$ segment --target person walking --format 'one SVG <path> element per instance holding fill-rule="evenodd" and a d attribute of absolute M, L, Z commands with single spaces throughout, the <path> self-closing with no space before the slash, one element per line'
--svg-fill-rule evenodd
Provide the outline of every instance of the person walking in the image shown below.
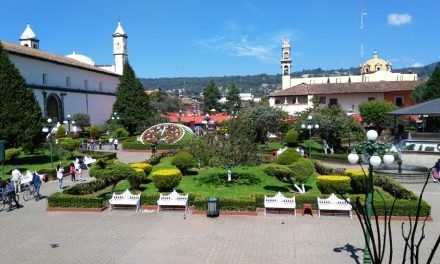
<path fill-rule="evenodd" d="M 98 140 L 99 150 L 102 150 L 102 139 L 101 136 Z"/>
<path fill-rule="evenodd" d="M 113 139 L 111 136 L 109 139 L 109 150 L 113 149 L 112 148 L 113 143 Z"/>
<path fill-rule="evenodd" d="M 71 181 L 74 182 L 76 181 L 75 175 L 76 171 L 74 163 L 73 162 L 70 164 L 69 171 L 71 175 Z"/>
<path fill-rule="evenodd" d="M 22 207 L 23 206 L 19 204 L 16 198 L 16 194 L 14 184 L 14 182 L 9 179 L 7 179 L 6 182 L 7 184 L 5 188 L 6 194 L 8 198 L 8 207 L 9 205 L 7 212 L 11 211 L 12 207 L 12 202 L 13 200 L 17 209 Z"/>
<path fill-rule="evenodd" d="M 115 150 L 118 150 L 118 145 L 119 141 L 118 143 L 118 138 L 115 138 L 113 142 Z"/>
<path fill-rule="evenodd" d="M 64 170 L 62 166 L 60 165 L 62 164 L 58 164 L 57 167 L 56 171 L 57 175 L 57 177 L 59 184 L 59 190 L 61 191 L 63 187 L 63 174 Z"/>
<path fill-rule="evenodd" d="M 40 189 L 42 182 L 41 178 L 35 171 L 33 174 L 33 184 L 35 188 L 35 198 L 37 202 L 40 198 Z"/>
<path fill-rule="evenodd" d="M 19 171 L 17 167 L 16 166 L 12 172 L 12 176 L 11 179 L 15 187 L 14 193 L 15 192 L 21 193 L 21 181 L 22 175 L 20 171 Z"/>

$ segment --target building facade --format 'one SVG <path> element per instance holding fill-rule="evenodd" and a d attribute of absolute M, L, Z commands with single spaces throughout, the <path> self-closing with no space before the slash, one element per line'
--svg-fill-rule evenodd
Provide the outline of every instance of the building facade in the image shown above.
<path fill-rule="evenodd" d="M 359 66 L 359 75 L 313 77 L 291 78 L 291 48 L 289 40 L 284 40 L 282 46 L 281 68 L 282 74 L 282 90 L 274 93 L 270 95 L 269 100 L 270 105 L 281 108 L 290 115 L 294 115 L 312 107 L 314 103 L 322 107 L 327 107 L 335 104 L 339 105 L 349 113 L 354 114 L 359 114 L 359 105 L 363 102 L 371 100 L 386 100 L 392 102 L 398 106 L 409 106 L 413 104 L 410 95 L 413 90 L 423 82 L 418 81 L 417 74 L 410 73 L 406 74 L 394 73 L 392 71 L 391 63 L 379 58 L 377 52 L 373 52 L 373 57 Z"/>
<path fill-rule="evenodd" d="M 119 78 L 122 74 L 123 65 L 128 58 L 127 47 L 127 36 L 119 22 L 113 37 L 113 53 L 115 64 L 102 66 L 95 64 L 93 60 L 84 55 L 74 53 L 66 56 L 59 55 L 40 50 L 40 41 L 30 26 L 27 26 L 20 38 L 20 45 L 4 41 L 0 41 L 11 61 L 22 75 L 29 87 L 33 89 L 36 99 L 41 107 L 44 119 L 50 118 L 55 122 L 63 122 L 67 116 L 77 113 L 85 113 L 90 116 L 92 124 L 103 124 L 110 118 L 115 97 L 116 89 L 119 83 Z"/>

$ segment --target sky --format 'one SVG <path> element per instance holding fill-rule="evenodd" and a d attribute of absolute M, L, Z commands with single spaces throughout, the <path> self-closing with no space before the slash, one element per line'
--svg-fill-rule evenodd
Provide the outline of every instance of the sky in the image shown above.
<path fill-rule="evenodd" d="M 361 16 L 363 20 L 363 62 L 370 58 L 374 50 L 378 51 L 380 57 L 391 62 L 395 69 L 412 66 L 423 66 L 440 60 L 440 20 L 437 16 L 440 9 L 440 0 L 362 0 L 322 0 L 293 1 L 237 0 L 129 0 L 125 1 L 107 0 L 63 0 L 53 1 L 19 0 L 1 0 L 0 11 L 0 40 L 16 43 L 29 22 L 40 41 L 40 49 L 60 55 L 67 55 L 74 52 L 88 56 L 97 64 L 113 64 L 112 45 L 112 36 L 119 20 L 128 36 L 128 51 L 129 61 L 138 77 L 147 78 L 170 77 L 194 77 L 269 74 L 281 73 L 281 45 L 284 38 L 290 39 L 292 50 L 292 71 L 317 68 L 330 69 L 357 67 L 361 62 Z"/>

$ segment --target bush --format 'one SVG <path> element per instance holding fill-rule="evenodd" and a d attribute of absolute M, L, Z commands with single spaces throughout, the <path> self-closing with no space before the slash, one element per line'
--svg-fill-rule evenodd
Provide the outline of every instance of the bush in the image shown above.
<path fill-rule="evenodd" d="M 394 197 L 398 199 L 415 200 L 419 199 L 418 198 L 415 194 L 410 191 L 406 189 L 399 183 L 392 178 L 387 176 L 377 176 L 374 184 L 380 187 L 384 190 L 388 192 Z"/>
<path fill-rule="evenodd" d="M 89 182 L 77 184 L 63 191 L 63 193 L 73 195 L 84 195 L 91 194 L 108 186 L 110 184 L 101 179 L 97 179 L 97 180 Z"/>
<path fill-rule="evenodd" d="M 128 165 L 115 161 L 105 161 L 101 159 L 94 163 L 90 169 L 89 174 L 92 177 L 103 180 L 107 183 L 115 183 L 123 179 L 127 179 L 134 175 L 138 175 L 134 169 Z"/>
<path fill-rule="evenodd" d="M 122 148 L 124 149 L 141 150 L 149 150 L 151 149 L 151 145 L 149 144 L 142 144 L 141 142 L 137 141 L 124 141 L 122 144 Z"/>
<path fill-rule="evenodd" d="M 367 193 L 368 184 L 367 183 L 368 175 L 368 171 L 365 171 L 365 174 L 362 170 L 348 169 L 346 170 L 345 171 L 345 175 L 350 177 L 351 181 L 350 183 L 352 191 L 352 193 L 363 194 Z M 373 172 L 373 183 L 375 183 L 375 180 L 376 176 Z"/>
<path fill-rule="evenodd" d="M 75 140 L 71 138 L 67 137 L 59 140 L 59 144 L 62 148 L 71 152 L 72 152 L 77 149 L 81 146 L 81 142 L 79 140 Z"/>
<path fill-rule="evenodd" d="M 323 194 L 338 193 L 345 193 L 349 191 L 350 189 L 350 177 L 346 176 L 341 176 L 332 175 L 328 176 L 318 176 L 316 182 L 318 188 Z"/>
<path fill-rule="evenodd" d="M 301 156 L 295 149 L 289 148 L 288 149 L 278 156 L 276 160 L 276 163 L 282 165 L 289 165 L 295 162 L 301 158 Z"/>
<path fill-rule="evenodd" d="M 56 134 L 56 138 L 63 138 L 67 137 L 66 130 L 66 129 L 64 125 L 60 125 L 57 129 Z"/>
<path fill-rule="evenodd" d="M 172 160 L 171 164 L 177 167 L 181 172 L 185 174 L 191 168 L 197 165 L 194 158 L 192 154 L 188 153 L 189 152 L 182 151 L 175 155 L 174 159 Z"/>
<path fill-rule="evenodd" d="M 182 178 L 182 174 L 180 170 L 176 169 L 168 169 L 164 170 L 159 170 L 152 173 L 152 179 L 154 184 L 159 190 L 160 191 L 170 191 L 174 188 L 178 186 Z"/>
<path fill-rule="evenodd" d="M 23 153 L 22 149 L 20 148 L 10 148 L 5 150 L 5 161 L 13 161 L 20 157 Z"/>
<path fill-rule="evenodd" d="M 286 143 L 288 147 L 296 147 L 298 140 L 298 132 L 296 130 L 292 129 L 287 132 L 285 136 L 285 143 Z"/>
<path fill-rule="evenodd" d="M 148 163 L 154 166 L 155 165 L 156 165 L 161 162 L 160 161 L 163 156 L 162 152 L 161 154 L 152 154 L 150 158 L 147 160 L 145 161 Z"/>
<path fill-rule="evenodd" d="M 95 125 L 91 125 L 90 130 L 90 136 L 94 138 L 100 138 L 104 132 L 103 128 L 101 126 Z"/>
<path fill-rule="evenodd" d="M 151 164 L 145 163 L 133 163 L 129 165 L 131 166 L 131 167 L 136 169 L 137 168 L 138 168 L 144 171 L 145 177 L 146 177 L 151 173 L 153 166 Z"/>
<path fill-rule="evenodd" d="M 129 133 L 123 128 L 119 128 L 117 129 L 111 134 L 113 138 L 118 138 L 118 139 L 126 137 L 130 136 L 129 135 Z"/>
<path fill-rule="evenodd" d="M 54 193 L 48 197 L 48 206 L 51 207 L 67 208 L 71 207 L 78 208 L 102 208 L 104 205 L 104 200 L 95 196 L 79 196 L 71 195 L 63 193 Z"/>
<path fill-rule="evenodd" d="M 279 179 L 289 179 L 294 176 L 294 174 L 292 170 L 287 166 L 286 165 L 274 164 L 269 164 L 265 166 L 264 165 L 263 171 L 267 174 L 271 176 L 275 177 Z"/>
<path fill-rule="evenodd" d="M 404 148 L 407 150 L 414 150 L 416 145 L 415 144 L 411 144 L 409 145 L 408 145 Z"/>
<path fill-rule="evenodd" d="M 310 159 L 306 159 L 302 158 L 297 161 L 291 165 L 288 166 L 291 170 L 296 181 L 300 183 L 306 183 L 308 179 L 315 171 L 315 167 L 313 163 Z"/>
<path fill-rule="evenodd" d="M 127 179 L 129 184 L 132 189 L 139 189 L 140 186 L 142 182 L 144 182 L 146 179 L 146 175 L 144 170 L 140 168 L 134 168 L 134 170 L 138 173 L 134 174 L 130 174 L 128 178 Z"/>
<path fill-rule="evenodd" d="M 336 174 L 336 170 L 323 164 L 321 161 L 317 160 L 313 160 L 314 165 L 317 173 L 321 175 L 339 175 L 337 172 Z"/>

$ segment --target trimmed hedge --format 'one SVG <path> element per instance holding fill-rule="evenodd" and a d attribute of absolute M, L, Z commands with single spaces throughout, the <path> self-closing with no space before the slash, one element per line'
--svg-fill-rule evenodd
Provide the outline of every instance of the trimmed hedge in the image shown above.
<path fill-rule="evenodd" d="M 48 207 L 52 207 L 71 208 L 69 207 L 78 208 L 101 208 L 105 205 L 104 200 L 95 196 L 89 195 L 85 196 L 81 196 L 71 195 L 63 193 L 54 193 L 48 197 Z"/>
<path fill-rule="evenodd" d="M 312 161 L 309 159 L 300 158 L 299 160 L 288 166 L 292 171 L 294 176 L 295 181 L 301 183 L 306 183 L 311 175 L 315 172 L 315 167 Z"/>
<path fill-rule="evenodd" d="M 347 193 L 350 189 L 350 177 L 346 176 L 328 175 L 330 176 L 318 176 L 316 180 L 316 184 L 321 193 L 325 194 L 338 193 Z"/>
<path fill-rule="evenodd" d="M 152 177 L 154 185 L 161 191 L 168 191 L 178 186 L 182 178 L 182 174 L 180 170 L 176 169 L 168 169 L 164 170 L 159 170 L 152 173 Z"/>
<path fill-rule="evenodd" d="M 77 184 L 63 191 L 63 193 L 71 195 L 84 195 L 91 194 L 99 190 L 103 189 L 111 184 L 101 179 L 95 179 L 97 180 L 93 181 L 82 183 Z"/>
<path fill-rule="evenodd" d="M 348 164 L 348 161 L 347 154 L 343 153 L 333 154 L 328 154 L 316 152 L 312 152 L 312 155 L 313 159 L 321 160 L 326 161 L 334 161 L 342 163 Z"/>
<path fill-rule="evenodd" d="M 392 178 L 388 176 L 377 176 L 375 181 L 375 185 L 380 187 L 384 190 L 388 192 L 394 197 L 398 199 L 416 200 L 419 198 L 414 193 L 404 188 L 402 185 Z"/>
<path fill-rule="evenodd" d="M 128 142 L 126 141 L 122 143 L 122 148 L 126 150 L 151 150 L 151 145 L 149 144 L 142 144 L 141 142 L 137 141 L 132 141 Z"/>
<path fill-rule="evenodd" d="M 134 189 L 139 189 L 140 186 L 142 182 L 144 182 L 146 179 L 147 178 L 144 170 L 140 168 L 134 168 L 134 170 L 138 173 L 134 174 L 130 174 L 127 179 L 128 183 L 129 183 L 131 188 Z"/>
<path fill-rule="evenodd" d="M 350 177 L 351 179 L 350 186 L 351 184 L 352 193 L 363 194 L 367 192 L 368 184 L 367 185 L 368 175 L 368 170 L 364 172 L 361 170 L 360 170 L 349 169 L 345 170 L 345 175 Z M 376 176 L 373 172 L 373 185 L 376 181 Z"/>
<path fill-rule="evenodd" d="M 277 157 L 276 162 L 277 164 L 284 165 L 289 165 L 297 161 L 301 158 L 301 156 L 296 150 L 292 148 L 288 148 L 281 154 Z"/>
<path fill-rule="evenodd" d="M 146 177 L 150 174 L 153 168 L 154 167 L 150 164 L 146 163 L 131 163 L 133 164 L 128 164 L 133 168 L 138 168 L 144 171 Z"/>
<path fill-rule="evenodd" d="M 285 178 L 289 179 L 294 176 L 294 172 L 287 166 L 286 165 L 274 164 L 273 163 L 265 166 L 263 170 L 265 173 L 271 176 L 275 177 L 279 179 L 283 179 Z"/>

